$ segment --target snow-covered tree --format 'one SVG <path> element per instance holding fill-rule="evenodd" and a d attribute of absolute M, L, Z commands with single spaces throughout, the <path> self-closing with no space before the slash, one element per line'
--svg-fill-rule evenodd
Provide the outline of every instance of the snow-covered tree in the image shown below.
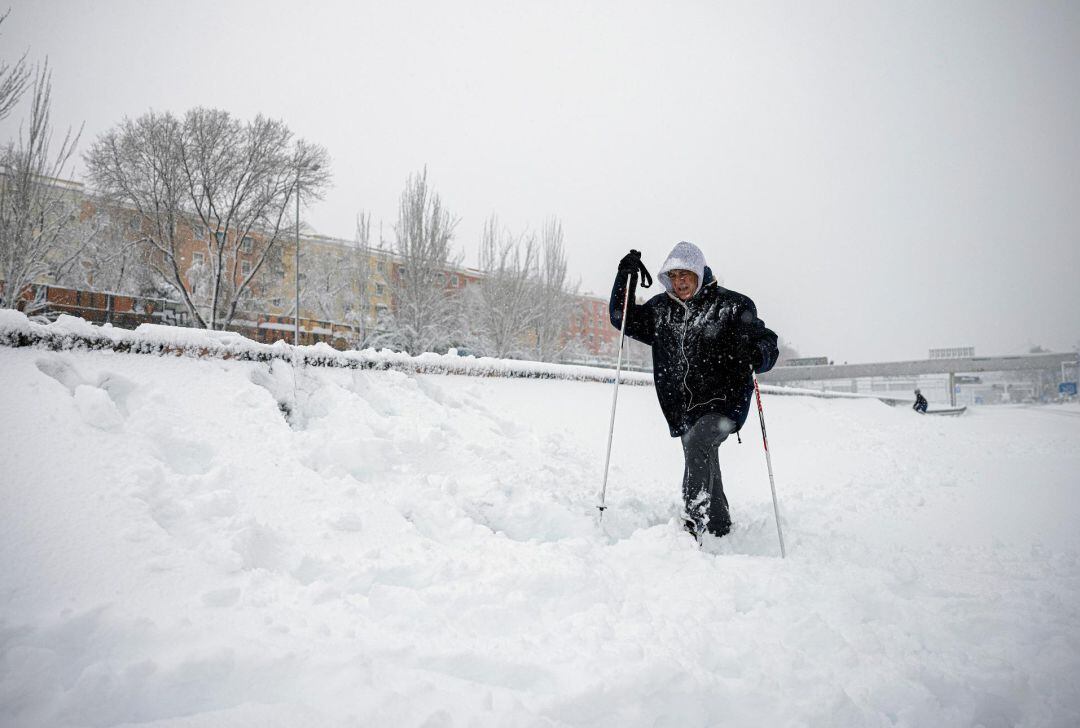
<path fill-rule="evenodd" d="M 215 329 L 229 326 L 241 301 L 249 298 L 265 268 L 269 268 L 280 245 L 295 233 L 293 210 L 298 193 L 304 200 L 319 199 L 329 182 L 327 153 L 321 147 L 297 139 L 283 122 L 259 116 L 247 123 L 222 110 L 195 108 L 180 119 L 169 113 L 150 112 L 134 120 L 128 119 L 99 137 L 85 157 L 89 178 L 103 192 L 134 211 L 139 238 L 152 249 L 152 266 L 187 306 L 196 325 Z M 190 286 L 185 255 L 193 244 L 209 277 L 196 301 Z"/>
<path fill-rule="evenodd" d="M 0 297 L 0 308 L 19 307 L 24 294 L 35 280 L 47 274 L 63 254 L 78 254 L 78 250 L 64 250 L 65 235 L 77 224 L 80 204 L 79 196 L 58 180 L 66 175 L 67 167 L 76 147 L 80 134 L 67 131 L 58 148 L 52 148 L 53 129 L 50 122 L 51 96 L 51 73 L 45 64 L 34 75 L 29 118 L 16 139 L 4 148 L 0 157 L 2 176 L 0 180 L 0 277 L 5 281 Z M 35 300 L 21 305 L 28 314 L 36 311 L 42 302 Z"/>
<path fill-rule="evenodd" d="M 458 258 L 453 256 L 450 247 L 457 221 L 443 206 L 441 198 L 428 187 L 426 167 L 421 174 L 410 175 L 400 198 L 398 221 L 395 227 L 395 271 L 389 276 L 392 289 L 394 325 L 402 347 L 411 354 L 444 349 L 454 338 L 458 313 L 458 303 L 454 294 L 447 290 L 445 278 L 449 269 L 458 265 Z"/>
<path fill-rule="evenodd" d="M 535 298 L 537 305 L 535 320 L 535 354 L 537 359 L 543 361 L 555 361 L 564 356 L 569 343 L 565 334 L 577 305 L 575 299 L 579 285 L 568 280 L 562 223 L 553 216 L 545 224 L 541 232 L 539 265 L 535 282 Z"/>
<path fill-rule="evenodd" d="M 123 222 L 123 212 L 100 206 L 91 214 L 80 214 L 79 220 L 70 226 L 64 240 L 62 258 L 53 269 L 53 277 L 58 285 L 82 290 L 108 292 L 132 295 L 156 295 L 162 289 L 161 282 L 155 282 L 147 257 L 147 249 L 133 242 L 129 227 Z"/>
<path fill-rule="evenodd" d="M 378 268 L 374 263 L 377 257 L 388 258 L 381 244 L 377 247 L 371 244 L 371 214 L 361 212 L 357 218 L 355 239 L 353 245 L 348 248 L 344 263 L 348 284 L 343 304 L 345 321 L 353 328 L 353 337 L 349 344 L 355 349 L 393 347 L 396 343 L 396 336 L 391 317 L 381 320 L 371 304 L 377 285 Z"/>
<path fill-rule="evenodd" d="M 0 59 L 0 120 L 4 119 L 14 110 L 29 87 L 32 74 L 26 60 L 26 52 L 13 65 Z M 1 26 L 10 13 L 10 9 L 0 17 Z"/>
<path fill-rule="evenodd" d="M 306 245 L 302 253 L 301 264 L 301 315 L 312 315 L 316 318 L 326 321 L 340 320 L 343 316 L 343 303 L 350 285 L 349 272 L 347 268 L 349 261 L 349 249 L 335 245 Z M 295 303 L 289 315 L 295 311 Z"/>
<path fill-rule="evenodd" d="M 538 245 L 535 235 L 525 234 L 516 236 L 500 226 L 496 216 L 492 215 L 486 223 L 482 232 L 479 254 L 480 267 L 483 277 L 481 284 L 468 289 L 464 309 L 468 346 L 474 353 L 502 358 L 522 357 L 531 347 L 530 339 L 537 323 L 538 301 L 537 271 Z"/>

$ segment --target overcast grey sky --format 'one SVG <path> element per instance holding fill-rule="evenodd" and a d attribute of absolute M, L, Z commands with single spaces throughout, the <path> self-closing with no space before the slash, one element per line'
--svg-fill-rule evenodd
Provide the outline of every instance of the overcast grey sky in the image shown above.
<path fill-rule="evenodd" d="M 584 289 L 606 296 L 618 259 L 632 246 L 655 269 L 678 240 L 697 242 L 725 285 L 754 297 L 762 319 L 806 355 L 825 355 L 838 362 L 924 358 L 929 347 L 975 346 L 978 354 L 1019 353 L 1036 344 L 1063 351 L 1080 342 L 1080 2 L 1061 2 L 480 2 L 62 1 L 15 1 L 0 38 L 0 56 L 11 60 L 24 50 L 52 64 L 55 125 L 85 125 L 82 147 L 125 116 L 211 105 L 247 119 L 261 113 L 285 120 L 298 135 L 326 146 L 333 160 L 334 189 L 305 215 L 320 233 L 351 239 L 357 211 L 370 211 L 390 239 L 403 180 L 424 166 L 448 208 L 461 218 L 456 245 L 474 263 L 482 221 L 494 211 L 511 229 L 537 228 L 552 214 L 563 220 L 571 270 Z M 0 140 L 12 137 L 20 110 L 0 126 Z"/>

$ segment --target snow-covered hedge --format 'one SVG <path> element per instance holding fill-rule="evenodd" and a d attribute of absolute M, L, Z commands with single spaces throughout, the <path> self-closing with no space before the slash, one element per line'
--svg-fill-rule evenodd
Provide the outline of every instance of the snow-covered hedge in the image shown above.
<path fill-rule="evenodd" d="M 362 369 L 393 369 L 406 372 L 613 382 L 616 370 L 607 368 L 444 354 L 426 353 L 415 356 L 386 350 L 337 351 L 325 343 L 296 347 L 282 340 L 270 345 L 253 341 L 237 333 L 151 324 L 143 324 L 134 330 L 117 328 L 107 324 L 99 326 L 78 317 L 63 314 L 52 324 L 33 323 L 21 312 L 3 308 L 0 312 L 0 346 L 34 346 L 57 350 L 108 350 L 133 353 L 263 361 L 276 359 L 308 365 Z M 902 399 L 863 394 L 821 391 L 763 384 L 761 390 L 770 394 L 807 396 L 823 398 L 876 398 L 885 401 Z M 623 370 L 621 377 L 622 384 L 652 386 L 652 374 Z"/>
<path fill-rule="evenodd" d="M 255 342 L 237 333 L 149 324 L 144 324 L 133 330 L 117 328 L 107 324 L 99 326 L 78 317 L 62 315 L 53 323 L 41 324 L 30 321 L 24 314 L 13 310 L 0 310 L 0 344 L 13 347 L 34 346 L 52 349 L 109 350 L 134 353 L 264 361 L 279 359 L 305 365 L 368 369 L 393 369 L 412 372 L 533 378 L 547 378 L 612 382 L 615 375 L 614 369 L 446 354 L 425 353 L 417 356 L 386 350 L 337 351 L 325 343 L 296 347 L 281 340 L 272 345 Z M 624 371 L 620 379 L 625 385 L 652 385 L 651 374 Z"/>

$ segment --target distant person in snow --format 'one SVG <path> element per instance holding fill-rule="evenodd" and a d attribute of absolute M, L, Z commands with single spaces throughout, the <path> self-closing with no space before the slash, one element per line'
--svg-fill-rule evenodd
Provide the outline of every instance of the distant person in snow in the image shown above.
<path fill-rule="evenodd" d="M 718 448 L 722 442 L 745 423 L 753 391 L 751 368 L 762 373 L 772 368 L 778 355 L 777 335 L 762 324 L 751 298 L 719 286 L 700 249 L 690 242 L 680 242 L 674 247 L 657 275 L 666 291 L 637 306 L 634 298 L 641 255 L 634 250 L 621 260 L 609 303 L 611 325 L 621 328 L 624 302 L 629 294 L 625 334 L 652 347 L 655 389 L 672 437 L 681 437 L 685 463 L 682 487 L 685 529 L 699 539 L 704 532 L 720 537 L 730 532 L 731 520 L 719 469 Z"/>
<path fill-rule="evenodd" d="M 924 396 L 921 393 L 919 389 L 915 389 L 914 392 L 916 399 L 913 408 L 917 413 L 925 414 L 928 407 L 928 402 Z"/>

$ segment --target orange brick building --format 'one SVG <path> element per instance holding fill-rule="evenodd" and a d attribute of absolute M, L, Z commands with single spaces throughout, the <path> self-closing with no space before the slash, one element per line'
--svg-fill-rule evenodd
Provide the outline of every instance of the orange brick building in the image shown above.
<path fill-rule="evenodd" d="M 242 300 L 232 327 L 260 341 L 291 340 L 294 324 L 296 238 L 285 234 L 266 257 L 261 272 L 249 283 L 250 295 Z M 180 301 L 77 290 L 53 285 L 51 280 L 40 280 L 35 287 L 52 310 L 80 315 L 91 320 L 125 326 L 148 322 L 190 325 L 190 314 Z M 197 301 L 202 294 L 201 288 L 209 284 L 209 235 L 230 235 L 222 241 L 235 251 L 235 265 L 229 272 L 235 287 L 257 266 L 264 242 L 261 232 L 253 231 L 236 244 L 233 231 L 225 233 L 210 231 L 199 220 L 179 223 L 174 239 L 176 264 L 188 291 Z M 567 322 L 564 339 L 594 358 L 615 358 L 619 332 L 609 324 L 606 299 L 591 295 L 577 295 L 579 303 Z M 391 291 L 401 269 L 398 259 L 390 251 L 372 249 L 367 262 L 367 317 L 376 323 L 392 306 Z M 301 343 L 323 340 L 340 347 L 349 327 L 344 322 L 350 311 L 337 311 L 327 320 L 308 308 L 300 309 Z M 301 282 L 310 263 L 320 257 L 340 261 L 353 242 L 321 235 L 301 235 Z M 120 207 L 107 210 L 113 226 L 132 241 L 138 238 L 150 222 L 129 208 Z M 475 269 L 455 266 L 445 270 L 440 279 L 447 290 L 460 290 L 483 282 L 483 273 Z M 97 201 L 79 183 L 54 179 L 80 206 L 80 218 L 87 220 L 99 212 Z"/>

